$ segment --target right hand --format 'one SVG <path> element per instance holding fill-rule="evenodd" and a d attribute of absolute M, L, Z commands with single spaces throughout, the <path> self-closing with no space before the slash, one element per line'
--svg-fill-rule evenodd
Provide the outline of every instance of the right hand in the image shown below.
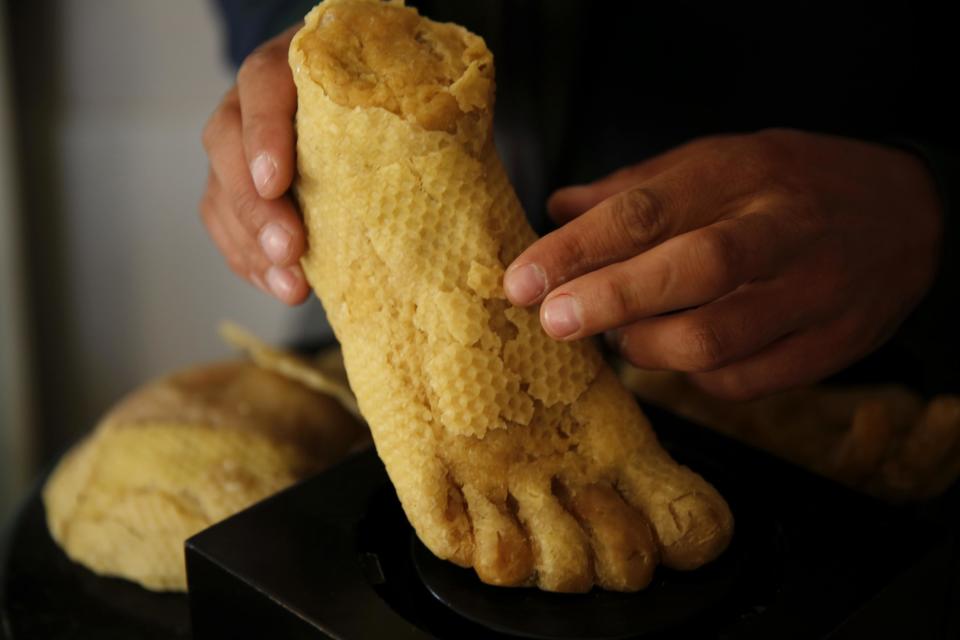
<path fill-rule="evenodd" d="M 246 58 L 237 75 L 237 82 L 226 94 L 205 125 L 202 138 L 210 163 L 209 178 L 200 205 L 200 215 L 212 238 L 233 272 L 288 305 L 302 304 L 310 291 L 299 262 L 307 244 L 302 221 L 289 194 L 295 168 L 295 136 L 293 120 L 297 104 L 296 90 L 287 60 L 288 47 L 300 25 L 296 25 L 265 43 Z"/>

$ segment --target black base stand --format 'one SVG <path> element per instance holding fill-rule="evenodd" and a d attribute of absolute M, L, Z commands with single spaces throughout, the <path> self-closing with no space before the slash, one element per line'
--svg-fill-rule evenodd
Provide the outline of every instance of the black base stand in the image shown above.
<path fill-rule="evenodd" d="M 651 410 L 660 438 L 677 459 L 701 472 L 725 494 L 737 520 L 737 530 L 729 551 L 711 565 L 689 574 L 660 569 L 650 588 L 634 595 L 596 591 L 583 595 L 546 594 L 532 589 L 498 589 L 481 584 L 472 573 L 436 559 L 415 540 L 377 457 L 370 451 L 225 521 L 187 541 L 187 558 L 194 637 L 389 638 L 698 638 L 829 638 L 944 637 L 951 623 L 948 595 L 956 570 L 951 537 L 943 527 L 911 510 L 888 507 L 717 435 Z"/>

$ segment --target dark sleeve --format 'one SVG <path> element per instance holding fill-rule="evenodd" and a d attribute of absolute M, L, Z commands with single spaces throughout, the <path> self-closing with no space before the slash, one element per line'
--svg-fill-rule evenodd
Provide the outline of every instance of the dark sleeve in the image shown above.
<path fill-rule="evenodd" d="M 216 0 L 215 5 L 223 19 L 227 38 L 227 50 L 228 58 L 234 67 L 238 67 L 247 56 L 262 43 L 281 32 L 301 19 L 317 2 L 313 0 Z"/>

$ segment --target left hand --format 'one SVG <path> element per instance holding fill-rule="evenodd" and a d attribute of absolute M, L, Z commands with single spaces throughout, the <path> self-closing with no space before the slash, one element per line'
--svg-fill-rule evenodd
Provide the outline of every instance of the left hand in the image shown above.
<path fill-rule="evenodd" d="M 734 399 L 745 399 L 818 380 L 851 364 L 886 341 L 929 289 L 937 269 L 941 229 L 940 204 L 923 162 L 906 151 L 844 138 L 786 130 L 770 130 L 753 134 L 703 138 L 592 183 L 558 190 L 548 202 L 549 212 L 562 227 L 534 243 L 511 264 L 504 277 L 505 292 L 515 305 L 541 304 L 541 322 L 549 335 L 566 341 L 613 330 L 622 355 L 638 368 L 690 371 L 693 381 L 713 395 Z"/>
<path fill-rule="evenodd" d="M 301 25 L 297 24 L 263 44 L 246 58 L 237 75 L 236 83 L 222 99 L 204 127 L 202 138 L 210 163 L 207 185 L 199 206 L 200 216 L 215 244 L 235 274 L 288 305 L 300 304 L 308 297 L 309 287 L 299 262 L 306 247 L 306 237 L 301 218 L 289 193 L 296 167 L 294 117 L 297 106 L 297 94 L 287 57 L 290 42 Z"/>

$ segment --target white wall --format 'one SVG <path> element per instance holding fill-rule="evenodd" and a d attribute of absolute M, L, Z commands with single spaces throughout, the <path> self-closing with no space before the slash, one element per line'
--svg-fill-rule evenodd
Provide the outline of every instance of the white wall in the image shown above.
<path fill-rule="evenodd" d="M 174 368 L 223 356 L 230 351 L 220 343 L 214 329 L 221 319 L 234 319 L 271 341 L 285 341 L 300 325 L 298 315 L 233 277 L 215 250 L 198 219 L 197 206 L 208 169 L 200 141 L 201 127 L 232 79 L 224 59 L 217 17 L 207 0 L 59 0 L 56 14 L 62 36 L 63 120 L 60 124 L 61 198 L 65 223 L 66 265 L 77 363 L 75 375 L 88 421 L 124 392 L 149 377 Z"/>

